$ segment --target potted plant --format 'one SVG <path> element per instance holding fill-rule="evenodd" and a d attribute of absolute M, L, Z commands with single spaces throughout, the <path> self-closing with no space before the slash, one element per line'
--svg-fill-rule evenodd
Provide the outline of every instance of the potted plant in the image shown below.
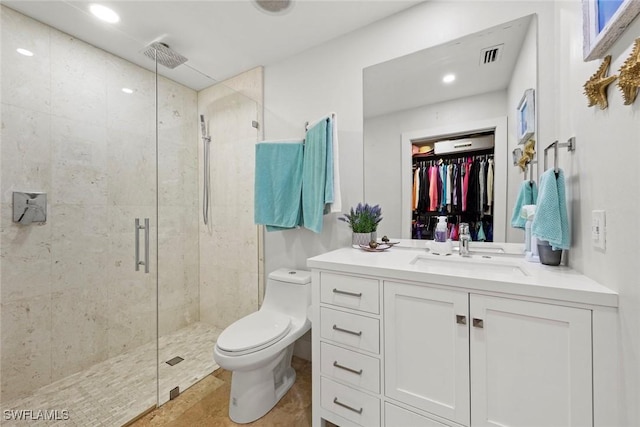
<path fill-rule="evenodd" d="M 359 203 L 355 209 L 352 207 L 349 213 L 344 215 L 338 219 L 347 223 L 352 228 L 352 245 L 367 245 L 371 240 L 375 241 L 377 227 L 382 218 L 380 205 L 371 206 L 367 203 Z"/>

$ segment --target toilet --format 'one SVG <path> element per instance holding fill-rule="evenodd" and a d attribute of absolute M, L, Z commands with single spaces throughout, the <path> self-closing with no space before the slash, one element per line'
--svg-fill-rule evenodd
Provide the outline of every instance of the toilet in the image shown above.
<path fill-rule="evenodd" d="M 311 324 L 307 316 L 307 310 L 311 303 L 311 272 L 281 268 L 270 273 L 267 280 L 264 300 L 259 310 L 240 319 L 229 326 L 220 334 L 214 349 L 214 359 L 220 367 L 232 372 L 232 378 L 229 408 L 229 416 L 235 423 L 248 423 L 259 419 L 273 408 L 295 382 L 296 372 L 290 365 L 295 341 L 310 329 Z"/>

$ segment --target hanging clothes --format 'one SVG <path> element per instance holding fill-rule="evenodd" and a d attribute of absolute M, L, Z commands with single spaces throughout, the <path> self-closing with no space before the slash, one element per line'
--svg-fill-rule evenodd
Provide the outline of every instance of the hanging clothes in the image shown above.
<path fill-rule="evenodd" d="M 494 162 L 492 158 L 488 159 L 487 182 L 487 200 L 486 213 L 491 214 L 492 212 L 493 201 L 494 193 L 493 189 L 494 181 Z"/>
<path fill-rule="evenodd" d="M 492 241 L 493 224 L 494 182 L 495 162 L 492 154 L 465 154 L 458 157 L 448 155 L 443 158 L 428 160 L 419 160 L 414 163 L 412 197 L 413 216 L 412 221 L 412 237 L 417 238 L 432 239 L 438 215 L 447 215 L 450 238 L 459 238 L 458 223 L 469 222 L 473 241 L 479 239 Z"/>
<path fill-rule="evenodd" d="M 430 192 L 429 190 L 430 200 L 429 211 L 437 211 L 438 203 L 439 199 L 438 194 L 439 168 L 436 166 L 432 166 L 429 168 L 430 174 Z"/>
<path fill-rule="evenodd" d="M 412 199 L 412 210 L 417 210 L 418 206 L 420 189 L 420 168 L 416 168 L 414 172 L 413 186 Z"/>

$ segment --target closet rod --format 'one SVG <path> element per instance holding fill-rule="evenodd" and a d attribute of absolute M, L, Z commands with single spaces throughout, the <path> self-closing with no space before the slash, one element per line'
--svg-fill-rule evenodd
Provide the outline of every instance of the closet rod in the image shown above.
<path fill-rule="evenodd" d="M 547 166 L 548 150 L 554 147 L 554 170 L 557 174 L 558 170 L 558 148 L 562 148 L 567 147 L 567 151 L 571 152 L 575 151 L 576 147 L 576 142 L 575 137 L 571 137 L 568 141 L 560 144 L 557 140 L 547 146 L 544 150 L 544 169 L 546 172 Z"/>

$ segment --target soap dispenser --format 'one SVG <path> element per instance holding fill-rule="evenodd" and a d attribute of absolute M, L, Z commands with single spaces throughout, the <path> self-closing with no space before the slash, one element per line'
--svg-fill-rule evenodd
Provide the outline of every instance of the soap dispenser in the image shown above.
<path fill-rule="evenodd" d="M 438 222 L 435 231 L 435 239 L 433 239 L 437 242 L 446 242 L 447 238 L 447 231 L 446 216 L 439 216 L 438 218 Z"/>
<path fill-rule="evenodd" d="M 451 241 L 447 237 L 447 216 L 439 216 L 434 235 L 434 241 L 432 242 L 431 249 L 432 252 L 437 255 L 450 255 L 452 252 L 452 245 Z"/>

